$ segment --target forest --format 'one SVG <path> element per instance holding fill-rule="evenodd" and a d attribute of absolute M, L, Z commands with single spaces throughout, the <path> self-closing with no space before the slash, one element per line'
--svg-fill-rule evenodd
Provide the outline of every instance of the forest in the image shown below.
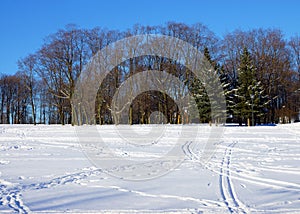
<path fill-rule="evenodd" d="M 84 29 L 74 25 L 68 25 L 64 28 L 46 37 L 41 47 L 34 53 L 18 60 L 18 69 L 13 75 L 9 75 L 7 71 L 0 71 L 0 124 L 73 124 L 72 116 L 73 110 L 71 101 L 78 79 L 91 58 L 100 50 L 112 43 L 131 36 L 146 34 L 156 34 L 170 36 L 186 41 L 202 53 L 213 68 L 222 85 L 226 100 L 226 122 L 251 125 L 264 124 L 287 123 L 299 121 L 300 103 L 300 37 L 296 35 L 288 39 L 280 29 L 253 29 L 245 31 L 237 29 L 224 35 L 220 38 L 206 26 L 200 23 L 190 25 L 174 22 L 169 22 L 159 26 L 143 26 L 138 24 L 125 31 L 114 30 L 98 27 L 91 29 Z M 146 70 L 154 70 L 165 71 L 178 77 L 184 84 L 189 93 L 195 98 L 198 109 L 199 123 L 211 123 L 211 108 L 208 94 L 202 81 L 194 77 L 185 66 L 173 60 L 157 56 L 143 56 L 125 61 L 111 70 L 99 87 L 95 107 L 95 120 L 97 124 L 110 124 L 114 123 L 110 110 L 112 95 L 123 82 L 134 74 Z M 172 98 L 157 91 L 148 91 L 136 97 L 130 108 L 129 119 L 121 123 L 136 124 L 143 124 L 154 123 L 150 116 L 154 112 L 161 112 L 166 120 L 160 122 L 180 124 L 196 122 L 179 114 Z"/>

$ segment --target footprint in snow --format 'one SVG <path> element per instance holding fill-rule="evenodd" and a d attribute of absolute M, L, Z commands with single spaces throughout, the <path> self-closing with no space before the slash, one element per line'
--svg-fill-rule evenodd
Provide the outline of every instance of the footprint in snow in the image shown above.
<path fill-rule="evenodd" d="M 6 160 L 0 160 L 0 165 L 6 165 L 10 163 L 10 161 Z"/>
<path fill-rule="evenodd" d="M 246 185 L 242 184 L 239 185 L 243 188 L 246 188 Z"/>

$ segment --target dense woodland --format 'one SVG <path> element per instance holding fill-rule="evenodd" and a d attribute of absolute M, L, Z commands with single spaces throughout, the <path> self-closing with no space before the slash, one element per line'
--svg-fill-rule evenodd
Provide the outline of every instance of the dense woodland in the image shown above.
<path fill-rule="evenodd" d="M 76 82 L 89 60 L 101 49 L 113 42 L 130 36 L 144 34 L 160 34 L 179 38 L 191 44 L 204 54 L 213 67 L 221 82 L 226 96 L 227 122 L 245 124 L 251 119 L 251 125 L 259 124 L 284 123 L 299 120 L 300 98 L 300 37 L 296 35 L 288 39 L 280 29 L 255 29 L 247 31 L 238 30 L 225 34 L 222 38 L 218 37 L 203 24 L 188 25 L 181 23 L 170 22 L 160 26 L 146 26 L 136 25 L 125 31 L 110 30 L 97 27 L 93 29 L 83 29 L 74 25 L 69 25 L 46 38 L 41 48 L 35 52 L 18 61 L 18 71 L 13 75 L 6 75 L 7 71 L 1 71 L 0 82 L 0 123 L 7 124 L 72 124 L 72 107 L 71 102 Z M 98 124 L 109 124 L 113 122 L 109 107 L 111 96 L 124 80 L 137 72 L 148 69 L 164 70 L 179 77 L 195 99 L 197 103 L 200 122 L 205 123 L 211 123 L 211 108 L 206 90 L 200 79 L 196 79 L 191 75 L 187 75 L 188 71 L 184 66 L 169 59 L 152 56 L 145 56 L 125 61 L 111 71 L 104 82 L 99 87 L 99 91 L 95 108 L 95 116 Z M 138 123 L 143 124 L 151 123 L 151 113 L 157 111 L 163 114 L 167 123 L 188 123 L 195 122 L 177 114 L 178 110 L 171 97 L 156 91 L 150 91 L 137 96 L 130 109 L 130 120 L 123 123 L 134 124 Z"/>

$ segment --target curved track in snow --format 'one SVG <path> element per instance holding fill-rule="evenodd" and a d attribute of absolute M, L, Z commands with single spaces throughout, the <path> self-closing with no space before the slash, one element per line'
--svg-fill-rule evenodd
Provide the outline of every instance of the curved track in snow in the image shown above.
<path fill-rule="evenodd" d="M 105 170 L 95 169 L 84 157 L 74 136 L 73 127 L 49 126 L 0 126 L 0 212 L 6 212 L 29 213 L 37 211 L 46 212 L 84 212 L 87 207 L 91 212 L 100 211 L 106 213 L 128 213 L 151 212 L 162 213 L 166 212 L 191 213 L 211 212 L 224 213 L 299 213 L 300 202 L 299 198 L 300 190 L 299 176 L 300 144 L 300 124 L 295 126 L 261 127 L 228 127 L 222 140 L 210 161 L 204 164 L 201 152 L 201 137 L 206 135 L 200 135 L 198 142 L 194 141 L 182 142 L 181 148 L 186 160 L 183 164 L 165 177 L 145 184 L 138 184 L 127 183 L 122 179 L 118 180 L 110 178 L 105 172 L 116 171 L 133 173 L 138 176 L 135 165 L 120 165 L 119 167 Z M 167 164 L 158 160 L 152 167 L 151 173 L 156 173 L 155 166 Z M 140 157 L 151 157 L 146 150 Z M 106 137 L 110 138 L 109 132 L 103 132 Z M 141 203 L 135 207 L 135 199 Z M 158 150 L 167 148 L 158 146 Z M 109 142 L 115 142 L 112 137 Z M 106 129 L 110 130 L 109 125 Z"/>
<path fill-rule="evenodd" d="M 229 144 L 229 146 L 225 148 L 224 156 L 221 162 L 221 166 L 219 172 L 218 172 L 214 170 L 213 171 L 218 173 L 219 175 L 219 185 L 220 193 L 222 197 L 222 199 L 228 209 L 229 212 L 234 213 L 248 213 L 249 211 L 245 205 L 239 200 L 235 191 L 234 186 L 232 182 L 230 166 L 231 165 L 231 161 L 232 151 L 236 143 L 236 142 Z M 200 161 L 200 159 L 197 154 L 194 153 L 192 147 L 191 149 L 192 143 L 193 142 L 187 142 L 182 146 L 182 150 L 189 160 L 196 161 L 194 162 Z"/>

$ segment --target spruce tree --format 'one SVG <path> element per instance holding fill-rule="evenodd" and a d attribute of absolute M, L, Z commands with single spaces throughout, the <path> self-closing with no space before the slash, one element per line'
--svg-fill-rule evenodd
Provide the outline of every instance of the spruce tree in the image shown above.
<path fill-rule="evenodd" d="M 204 123 L 211 122 L 217 124 L 221 122 L 225 122 L 225 113 L 220 104 L 221 98 L 224 97 L 224 93 L 223 89 L 225 84 L 223 81 L 220 88 L 216 87 L 221 83 L 220 79 L 221 77 L 220 73 L 221 67 L 215 62 L 217 61 L 212 60 L 211 56 L 207 47 L 205 47 L 203 55 L 204 57 L 204 61 L 201 74 L 203 79 L 193 79 L 190 86 L 190 90 L 195 99 L 197 106 L 199 114 L 200 122 Z M 225 108 L 225 102 L 224 105 Z"/>
<path fill-rule="evenodd" d="M 233 90 L 234 92 L 234 101 L 235 103 L 233 107 L 234 116 L 238 118 L 239 124 L 240 126 L 243 123 L 247 124 L 247 120 L 250 120 L 250 125 L 255 125 L 262 112 L 263 114 L 263 109 L 266 104 L 265 101 L 264 91 L 260 81 L 258 81 L 256 77 L 256 69 L 252 61 L 251 56 L 247 48 L 244 48 L 243 53 L 241 57 L 240 64 L 238 70 L 239 71 L 238 76 L 237 88 Z"/>
<path fill-rule="evenodd" d="M 193 79 L 192 84 L 191 82 L 190 90 L 195 100 L 198 110 L 199 117 L 200 121 L 198 122 L 202 123 L 206 123 L 210 121 L 211 114 L 210 101 L 204 86 L 202 82 L 198 79 Z"/>

